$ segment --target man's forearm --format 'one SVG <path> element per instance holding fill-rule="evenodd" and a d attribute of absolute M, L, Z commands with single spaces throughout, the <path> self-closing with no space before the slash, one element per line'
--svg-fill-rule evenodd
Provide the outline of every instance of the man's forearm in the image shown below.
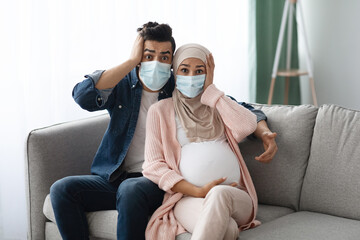
<path fill-rule="evenodd" d="M 138 63 L 134 60 L 130 59 L 119 65 L 104 71 L 99 80 L 95 86 L 98 89 L 109 89 L 114 87 L 118 84 L 120 80 L 124 78 Z"/>
<path fill-rule="evenodd" d="M 258 122 L 257 127 L 254 133 L 254 134 L 257 138 L 262 139 L 262 137 L 263 137 L 265 133 L 271 133 L 273 132 L 269 129 L 267 124 L 265 120 L 262 120 Z"/>

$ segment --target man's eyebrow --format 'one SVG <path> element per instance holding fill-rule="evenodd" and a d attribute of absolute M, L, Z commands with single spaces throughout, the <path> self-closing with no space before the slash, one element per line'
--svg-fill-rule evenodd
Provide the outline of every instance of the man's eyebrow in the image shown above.
<path fill-rule="evenodd" d="M 143 52 L 148 52 L 155 53 L 155 50 L 151 50 L 147 48 L 143 50 L 145 51 Z"/>
<path fill-rule="evenodd" d="M 167 51 L 160 52 L 160 54 L 170 54 L 170 51 L 169 50 Z"/>

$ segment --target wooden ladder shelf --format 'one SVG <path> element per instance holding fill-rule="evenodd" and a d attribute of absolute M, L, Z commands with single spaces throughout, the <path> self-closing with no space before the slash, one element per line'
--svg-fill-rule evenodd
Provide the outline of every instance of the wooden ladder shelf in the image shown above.
<path fill-rule="evenodd" d="M 271 105 L 272 101 L 275 83 L 277 77 L 285 77 L 285 85 L 284 100 L 284 104 L 288 104 L 289 86 L 291 77 L 297 77 L 305 75 L 309 75 L 310 84 L 314 106 L 318 106 L 317 101 L 315 88 L 313 76 L 313 72 L 310 55 L 309 49 L 305 32 L 305 28 L 303 18 L 302 7 L 300 1 L 302 0 L 286 0 L 285 2 L 278 40 L 273 68 L 272 75 L 268 98 L 268 104 Z M 299 28 L 302 32 L 304 39 L 306 54 L 305 53 L 307 70 L 305 71 L 297 69 L 291 69 L 291 53 L 292 33 L 292 29 L 295 6 L 296 3 L 298 8 L 299 13 L 299 17 L 301 24 L 299 24 Z M 286 61 L 286 70 L 278 70 L 279 60 L 283 42 L 286 24 L 288 20 L 287 52 Z"/>

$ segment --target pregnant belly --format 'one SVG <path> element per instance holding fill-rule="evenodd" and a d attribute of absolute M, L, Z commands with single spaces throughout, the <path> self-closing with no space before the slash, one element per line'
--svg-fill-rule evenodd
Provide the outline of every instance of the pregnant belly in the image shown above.
<path fill-rule="evenodd" d="M 229 184 L 235 182 L 239 184 L 240 176 L 240 170 L 238 160 L 236 156 L 232 151 L 227 142 L 203 142 L 199 143 L 191 143 L 182 147 L 181 154 L 181 160 L 179 166 L 180 171 L 185 180 L 195 185 L 200 187 L 212 181 L 223 177 L 227 177 L 226 181 L 222 184 Z"/>

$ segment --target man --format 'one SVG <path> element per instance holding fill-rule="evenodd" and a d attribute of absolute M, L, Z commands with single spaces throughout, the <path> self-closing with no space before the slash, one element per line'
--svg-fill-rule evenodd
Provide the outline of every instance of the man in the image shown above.
<path fill-rule="evenodd" d="M 118 213 L 117 234 L 117 239 L 127 239 L 136 240 L 145 238 L 145 230 L 149 216 L 161 205 L 164 193 L 158 186 L 142 176 L 141 172 L 144 159 L 145 127 L 147 110 L 154 103 L 159 100 L 170 97 L 174 88 L 174 79 L 171 69 L 172 57 L 176 47 L 171 28 L 167 25 L 149 22 L 138 29 L 139 34 L 135 42 L 129 59 L 120 65 L 105 71 L 97 71 L 90 75 L 86 75 L 86 79 L 75 86 L 73 92 L 74 99 L 81 107 L 89 111 L 94 111 L 106 109 L 110 115 L 110 123 L 92 163 L 91 171 L 92 175 L 86 176 L 72 176 L 61 179 L 54 183 L 50 190 L 51 200 L 57 224 L 63 239 L 89 239 L 89 232 L 85 212 L 94 211 L 117 209 Z M 258 127 L 254 134 L 263 140 L 266 152 L 256 159 L 268 163 L 277 151 L 275 140 L 276 134 L 269 130 L 265 121 L 266 117 L 263 113 L 243 103 L 258 116 Z"/>

